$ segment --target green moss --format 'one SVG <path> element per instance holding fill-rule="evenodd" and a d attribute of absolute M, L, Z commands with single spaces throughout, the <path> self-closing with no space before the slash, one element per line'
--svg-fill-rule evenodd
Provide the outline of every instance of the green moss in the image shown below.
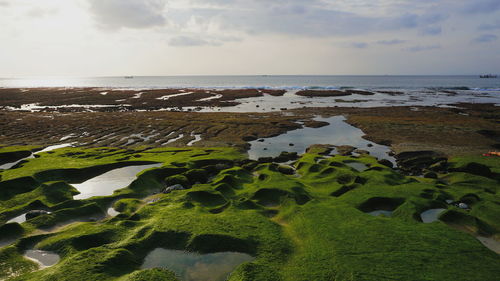
<path fill-rule="evenodd" d="M 158 268 L 155 268 L 151 269 L 147 269 L 134 272 L 122 279 L 119 280 L 121 281 L 178 281 L 174 273 L 165 269 Z"/>
<path fill-rule="evenodd" d="M 166 178 L 165 177 L 165 182 L 167 186 L 171 186 L 174 185 L 179 184 L 185 187 L 189 186 L 189 179 L 184 175 L 174 175 Z"/>
<path fill-rule="evenodd" d="M 326 147 L 318 147 L 301 156 L 294 165 L 297 171 L 271 163 L 239 167 L 234 163 L 249 164 L 237 150 L 225 148 L 210 148 L 136 150 L 64 148 L 28 161 L 20 168 L 2 172 L 3 180 L 0 184 L 0 218 L 2 222 L 31 209 L 48 208 L 53 213 L 34 218 L 22 224 L 1 225 L 15 240 L 13 246 L 0 249 L 0 271 L 15 269 L 20 275 L 15 280 L 31 281 L 40 280 L 176 280 L 172 272 L 161 269 L 141 270 L 140 266 L 149 252 L 158 247 L 207 253 L 226 251 L 236 251 L 252 255 L 255 259 L 236 268 L 228 280 L 488 280 L 500 275 L 500 260 L 497 255 L 483 246 L 470 233 L 498 237 L 500 233 L 499 181 L 494 177 L 486 177 L 459 169 L 471 162 L 487 165 L 494 174 L 497 170 L 492 159 L 481 163 L 476 158 L 452 160 L 452 172 L 429 178 L 410 178 L 380 164 L 371 156 L 351 157 L 345 156 L 323 157 Z M 139 155 L 142 163 L 163 163 L 162 167 L 150 169 L 141 173 L 129 186 L 118 190 L 113 195 L 80 200 L 70 200 L 76 191 L 66 183 L 84 179 L 117 167 L 134 163 L 122 159 L 132 155 Z M 57 252 L 62 260 L 52 267 L 36 271 L 37 266 L 22 257 L 21 251 L 32 247 Z M 431 208 L 447 208 L 436 223 L 425 224 L 420 221 L 420 213 Z M 165 194 L 159 193 L 165 186 L 179 183 L 191 188 Z M 468 211 L 446 204 L 445 199 L 466 201 L 472 207 Z M 393 211 L 392 217 L 376 217 L 365 213 L 380 209 Z M 346 165 L 347 161 L 354 161 L 367 165 L 367 170 L 357 171 Z M 111 205 L 122 214 L 106 219 L 104 212 Z M 63 225 L 42 235 L 38 230 Z M 95 222 L 74 222 L 80 218 L 86 220 L 96 215 Z"/>
<path fill-rule="evenodd" d="M 0 249 L 0 277 L 1 279 L 22 275 L 31 271 L 38 269 L 39 265 L 30 260 L 25 259 L 19 252 L 16 247 L 8 247 Z"/>
<path fill-rule="evenodd" d="M 144 202 L 140 200 L 136 199 L 126 198 L 128 199 L 122 199 L 118 201 L 113 204 L 113 208 L 117 211 L 121 213 L 131 214 L 135 212 Z"/>

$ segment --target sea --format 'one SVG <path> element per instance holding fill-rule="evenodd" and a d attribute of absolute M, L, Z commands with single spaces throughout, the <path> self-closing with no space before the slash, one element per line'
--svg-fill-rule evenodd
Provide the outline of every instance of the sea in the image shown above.
<path fill-rule="evenodd" d="M 500 78 L 481 78 L 477 75 L 472 76 L 330 76 L 322 75 L 318 76 L 302 75 L 255 75 L 253 76 L 132 76 L 110 77 L 46 77 L 24 78 L 0 78 L 0 88 L 6 88 L 55 87 L 89 87 L 146 89 L 159 88 L 184 88 L 188 87 L 197 88 L 261 88 L 284 89 L 290 90 L 297 89 L 349 89 L 414 91 L 419 90 L 452 90 L 495 91 L 500 91 Z"/>

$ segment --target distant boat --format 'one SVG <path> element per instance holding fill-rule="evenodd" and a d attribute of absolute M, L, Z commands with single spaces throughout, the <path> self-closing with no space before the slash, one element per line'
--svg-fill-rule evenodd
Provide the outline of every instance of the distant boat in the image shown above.
<path fill-rule="evenodd" d="M 489 74 L 485 74 L 487 75 L 480 75 L 480 78 L 497 78 L 497 75 Z"/>
<path fill-rule="evenodd" d="M 133 76 L 126 76 L 123 78 L 128 79 L 132 79 L 135 77 Z"/>

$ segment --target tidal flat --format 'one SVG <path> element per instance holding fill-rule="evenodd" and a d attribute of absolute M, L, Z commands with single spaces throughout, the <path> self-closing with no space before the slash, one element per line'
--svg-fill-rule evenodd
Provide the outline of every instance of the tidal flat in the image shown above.
<path fill-rule="evenodd" d="M 221 112 L 107 111 L 87 112 L 81 107 L 75 110 L 49 108 L 37 112 L 1 110 L 0 168 L 0 280 L 180 280 L 481 280 L 496 280 L 500 273 L 499 243 L 500 239 L 500 157 L 481 155 L 500 146 L 499 111 L 495 105 L 463 103 L 453 107 L 412 106 L 360 108 L 352 107 L 297 108 L 263 112 Z M 189 98 L 197 102 L 213 102 L 225 96 L 265 95 L 280 98 L 283 92 L 262 93 L 258 91 L 205 93 L 193 99 L 190 89 L 172 91 L 168 100 L 164 91 L 144 91 L 116 92 L 94 89 L 95 97 L 104 98 L 158 99 L 160 103 Z M 68 95 L 78 99 L 81 95 L 73 92 Z M 348 95 L 373 96 L 354 92 Z M 19 95 L 18 99 L 32 98 Z"/>

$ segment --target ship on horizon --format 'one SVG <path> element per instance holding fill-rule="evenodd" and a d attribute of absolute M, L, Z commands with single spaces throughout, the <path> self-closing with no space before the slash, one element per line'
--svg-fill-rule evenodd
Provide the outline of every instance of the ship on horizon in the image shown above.
<path fill-rule="evenodd" d="M 480 75 L 480 78 L 496 78 L 499 76 L 491 74 L 486 74 L 484 75 Z"/>

